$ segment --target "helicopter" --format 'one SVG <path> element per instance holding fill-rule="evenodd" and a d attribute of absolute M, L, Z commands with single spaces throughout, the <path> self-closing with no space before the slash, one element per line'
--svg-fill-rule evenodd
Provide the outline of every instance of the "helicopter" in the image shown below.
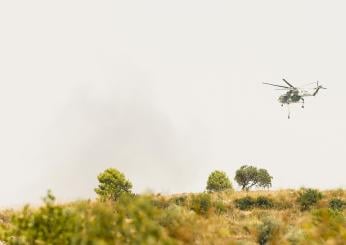
<path fill-rule="evenodd" d="M 278 100 L 281 104 L 282 107 L 285 104 L 287 104 L 288 110 L 288 119 L 290 119 L 290 112 L 289 105 L 294 103 L 298 103 L 302 102 L 302 106 L 300 107 L 304 108 L 305 102 L 304 97 L 312 96 L 316 96 L 320 89 L 327 89 L 321 85 L 320 86 L 318 81 L 316 82 L 316 86 L 313 90 L 314 91 L 310 92 L 304 89 L 300 88 L 294 86 L 285 79 L 282 79 L 288 86 L 279 85 L 270 83 L 262 83 L 265 84 L 281 88 L 276 90 L 287 90 L 287 92 L 279 97 Z M 315 84 L 315 82 L 311 83 L 307 84 L 307 85 L 311 84 Z"/>

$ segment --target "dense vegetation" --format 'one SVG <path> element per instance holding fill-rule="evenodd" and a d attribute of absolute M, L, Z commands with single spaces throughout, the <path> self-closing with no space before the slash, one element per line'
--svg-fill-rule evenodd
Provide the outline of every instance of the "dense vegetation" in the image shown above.
<path fill-rule="evenodd" d="M 3 210 L 0 214 L 0 239 L 8 244 L 105 244 L 237 244 L 241 245 L 266 244 L 346 244 L 346 212 L 345 208 L 346 192 L 342 189 L 322 192 L 312 189 L 270 191 L 266 190 L 258 191 L 237 192 L 229 188 L 228 182 L 223 174 L 216 174 L 218 181 L 211 183 L 220 183 L 228 188 L 223 191 L 214 191 L 192 194 L 166 195 L 154 194 L 136 195 L 131 192 L 131 183 L 117 170 L 107 170 L 99 175 L 99 187 L 95 189 L 99 196 L 98 200 L 90 201 L 81 201 L 63 204 L 57 204 L 53 194 L 48 192 L 41 207 L 34 207 L 26 206 L 21 210 Z"/>

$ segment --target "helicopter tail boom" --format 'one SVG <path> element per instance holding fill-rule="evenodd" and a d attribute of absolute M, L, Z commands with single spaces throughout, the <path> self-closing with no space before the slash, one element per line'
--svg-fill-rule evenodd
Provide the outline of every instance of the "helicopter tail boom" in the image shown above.
<path fill-rule="evenodd" d="M 316 96 L 320 89 L 320 87 L 317 87 L 315 91 L 315 92 L 311 95 Z"/>

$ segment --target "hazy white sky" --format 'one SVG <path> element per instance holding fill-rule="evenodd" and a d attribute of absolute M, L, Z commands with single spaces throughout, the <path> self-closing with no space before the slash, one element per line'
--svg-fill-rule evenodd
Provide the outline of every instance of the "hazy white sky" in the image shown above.
<path fill-rule="evenodd" d="M 278 1 L 93 1 L 85 0 L 35 1 L 0 1 L 0 161 L 1 167 L 0 190 L 0 206 L 38 201 L 49 187 L 61 200 L 94 197 L 93 189 L 97 184 L 96 175 L 108 167 L 115 167 L 124 172 L 133 183 L 135 191 L 186 192 L 203 190 L 208 174 L 215 169 L 225 170 L 233 180 L 235 170 L 245 163 L 267 168 L 274 177 L 273 188 L 293 188 L 303 186 L 326 188 L 345 187 L 346 113 L 345 107 L 346 75 L 345 1 Z M 318 80 L 329 89 L 321 91 L 318 97 L 307 99 L 304 111 L 298 105 L 292 109 L 292 120 L 287 120 L 287 111 L 276 101 L 280 93 L 262 82 L 278 83 L 284 77 L 296 85 Z"/>

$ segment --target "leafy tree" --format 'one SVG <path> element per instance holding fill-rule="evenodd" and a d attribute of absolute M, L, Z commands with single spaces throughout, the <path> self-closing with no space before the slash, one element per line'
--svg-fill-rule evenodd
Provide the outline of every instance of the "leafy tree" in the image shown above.
<path fill-rule="evenodd" d="M 104 201 L 107 200 L 111 200 L 115 201 L 123 194 L 131 194 L 132 184 L 129 180 L 126 179 L 124 174 L 117 170 L 113 168 L 109 168 L 97 176 L 99 183 L 98 188 L 95 188 L 95 192 L 99 195 L 100 199 Z"/>
<path fill-rule="evenodd" d="M 253 166 L 243 165 L 241 168 L 236 171 L 235 181 L 241 186 L 242 190 L 244 190 L 248 191 L 251 187 L 255 186 L 264 188 L 268 188 L 271 187 L 272 183 L 271 182 L 273 177 L 269 175 L 268 171 L 265 169 L 257 169 L 257 168 Z"/>
<path fill-rule="evenodd" d="M 269 175 L 268 171 L 265 169 L 258 169 L 257 178 L 258 186 L 263 188 L 267 188 L 271 187 L 272 183 L 271 182 L 273 177 Z"/>
<path fill-rule="evenodd" d="M 232 189 L 232 186 L 230 181 L 228 177 L 225 172 L 221 171 L 214 171 L 209 175 L 207 183 L 207 188 L 206 186 L 207 191 L 213 192 L 217 192 L 226 190 L 228 189 Z"/>

